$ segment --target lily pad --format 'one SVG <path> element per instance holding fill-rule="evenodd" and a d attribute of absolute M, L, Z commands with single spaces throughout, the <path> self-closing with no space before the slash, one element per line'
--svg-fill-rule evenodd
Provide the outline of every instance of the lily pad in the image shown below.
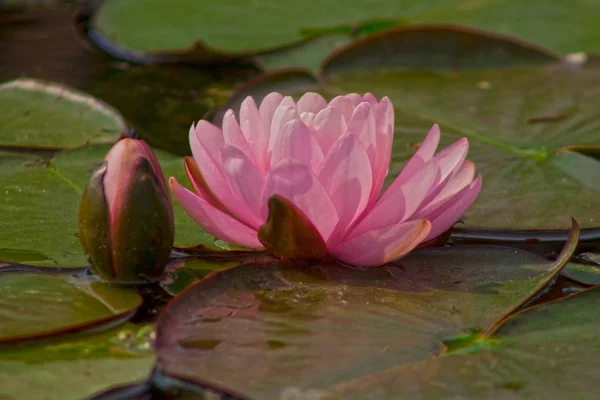
<path fill-rule="evenodd" d="M 126 383 L 145 380 L 150 373 L 154 363 L 154 356 L 149 341 L 153 332 L 145 328 L 139 328 L 129 323 L 119 328 L 104 333 L 91 335 L 87 334 L 70 335 L 67 340 L 47 340 L 43 342 L 7 347 L 0 347 L 0 398 L 9 400 L 26 399 L 32 400 L 55 399 L 82 399 L 113 386 Z"/>
<path fill-rule="evenodd" d="M 143 301 L 134 289 L 111 286 L 110 284 L 85 277 L 79 277 L 62 274 L 35 274 L 14 272 L 0 274 L 0 313 L 2 321 L 0 328 L 0 343 L 34 339 L 84 330 L 99 324 L 104 324 L 117 320 L 123 320 L 131 317 Z"/>
<path fill-rule="evenodd" d="M 281 398 L 290 390 L 322 390 L 408 363 L 413 363 L 435 355 L 443 349 L 442 341 L 451 337 L 489 330 L 505 316 L 532 299 L 565 264 L 574 250 L 578 233 L 575 229 L 559 260 L 553 264 L 534 254 L 514 249 L 491 246 L 426 249 L 416 251 L 396 263 L 374 269 L 353 269 L 332 263 L 307 265 L 279 262 L 242 265 L 213 275 L 183 291 L 161 313 L 158 320 L 156 348 L 159 364 L 167 374 L 214 383 L 254 398 Z"/>
<path fill-rule="evenodd" d="M 581 284 L 591 286 L 600 285 L 600 266 L 587 264 L 577 262 L 573 262 L 566 265 L 561 274 L 566 277 Z"/>
<path fill-rule="evenodd" d="M 0 115 L 0 146 L 57 149 L 72 147 L 88 143 L 110 143 L 115 141 L 121 133 L 126 131 L 125 121 L 118 111 L 101 101 L 85 93 L 59 84 L 30 79 L 18 79 L 0 85 L 0 107 L 3 111 Z"/>
<path fill-rule="evenodd" d="M 333 389 L 321 398 L 343 398 L 350 396 L 354 399 L 387 398 L 452 398 L 470 399 L 491 398 L 558 398 L 565 395 L 579 399 L 593 399 L 597 398 L 596 385 L 596 374 L 600 352 L 600 343 L 597 339 L 597 330 L 600 319 L 600 288 L 593 288 L 555 302 L 543 304 L 524 311 L 511 317 L 493 333 L 472 345 L 441 357 L 431 358 L 418 363 L 389 370 L 377 376 L 356 380 L 350 383 Z"/>
<path fill-rule="evenodd" d="M 33 158 L 13 157 L 0 158 L 0 175 L 3 185 L 0 195 L 0 218 L 3 228 L 0 232 L 0 259 L 9 262 L 23 262 L 23 258 L 34 258 L 26 260 L 28 264 L 67 267 L 75 267 L 87 265 L 88 263 L 80 247 L 77 235 L 77 219 L 80 196 L 90 177 L 91 172 L 103 159 L 110 146 L 106 145 L 90 145 L 63 152 L 48 161 Z M 210 248 L 217 248 L 214 237 L 203 231 L 185 212 L 178 204 L 174 203 L 176 245 L 184 246 L 196 245 L 200 243 Z M 181 182 L 186 182 L 183 159 L 163 152 L 156 152 L 166 176 L 174 176 Z M 23 252 L 36 252 L 27 256 Z"/>
<path fill-rule="evenodd" d="M 181 57 L 199 62 L 206 62 L 244 56 L 281 49 L 281 56 L 293 63 L 295 58 L 293 46 L 319 38 L 344 34 L 350 39 L 357 34 L 405 24 L 423 22 L 454 23 L 516 36 L 542 45 L 563 54 L 579 51 L 598 51 L 600 17 L 593 3 L 583 0 L 567 3 L 561 0 L 519 3 L 513 1 L 480 3 L 474 4 L 464 0 L 453 0 L 442 2 L 413 0 L 394 2 L 382 0 L 368 1 L 358 0 L 342 3 L 334 1 L 313 1 L 300 3 L 289 0 L 268 0 L 250 6 L 237 0 L 213 1 L 176 0 L 167 4 L 159 0 L 109 0 L 102 3 L 93 18 L 90 29 L 93 38 L 115 55 L 152 61 L 165 57 Z M 328 55 L 328 46 L 314 46 L 309 53 L 311 58 L 318 61 Z M 232 16 L 235 16 L 235 28 L 232 27 Z M 106 46 L 105 42 L 113 42 L 113 46 Z"/>

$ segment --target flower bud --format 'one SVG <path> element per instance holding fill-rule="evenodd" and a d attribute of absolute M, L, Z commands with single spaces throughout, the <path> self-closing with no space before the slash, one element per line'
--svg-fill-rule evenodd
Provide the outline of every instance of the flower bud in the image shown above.
<path fill-rule="evenodd" d="M 103 164 L 94 171 L 81 199 L 79 211 L 79 236 L 82 247 L 95 273 L 107 280 L 130 283 L 151 281 L 160 277 L 169 258 L 173 243 L 174 233 L 173 212 L 169 194 L 159 163 L 147 144 L 141 140 L 126 138 L 117 142 L 110 150 L 106 156 Z"/>

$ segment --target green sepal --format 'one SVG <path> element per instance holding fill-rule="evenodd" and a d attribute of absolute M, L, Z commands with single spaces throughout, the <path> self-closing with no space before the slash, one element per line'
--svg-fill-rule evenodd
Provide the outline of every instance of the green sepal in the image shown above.
<path fill-rule="evenodd" d="M 302 259 L 318 259 L 327 256 L 326 244 L 314 225 L 301 210 L 288 200 L 281 196 L 277 195 L 272 195 L 268 201 L 269 214 L 266 223 L 261 226 L 258 231 L 258 238 L 268 251 L 277 257 L 283 258 Z"/>
<path fill-rule="evenodd" d="M 163 274 L 164 268 L 170 257 L 174 238 L 174 224 L 172 215 L 172 206 L 169 195 L 157 177 L 150 162 L 145 158 L 141 158 L 136 161 L 134 166 L 133 181 L 128 183 L 128 187 L 119 204 L 120 210 L 113 210 L 112 242 L 113 258 L 115 273 L 115 280 L 121 282 L 144 282 L 156 280 Z"/>
<path fill-rule="evenodd" d="M 104 279 L 110 280 L 114 280 L 115 272 L 112 264 L 110 236 L 110 214 L 104 191 L 103 181 L 107 168 L 105 162 L 96 169 L 95 169 L 81 197 L 79 209 L 79 239 L 83 250 L 95 273 Z"/>

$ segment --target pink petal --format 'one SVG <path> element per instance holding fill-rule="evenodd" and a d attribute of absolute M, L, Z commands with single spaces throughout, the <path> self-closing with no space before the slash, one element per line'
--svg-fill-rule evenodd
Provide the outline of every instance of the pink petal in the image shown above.
<path fill-rule="evenodd" d="M 311 127 L 313 126 L 313 122 L 316 116 L 316 114 L 315 113 L 307 112 L 303 112 L 300 116 L 301 121 L 306 125 L 309 127 Z"/>
<path fill-rule="evenodd" d="M 291 106 L 295 108 L 296 108 L 296 104 L 292 97 L 290 96 L 285 96 L 282 100 L 279 106 L 284 107 Z"/>
<path fill-rule="evenodd" d="M 190 129 L 190 142 L 192 141 L 192 137 L 203 145 L 213 159 L 217 160 L 221 148 L 224 144 L 223 134 L 221 130 L 212 124 L 204 120 L 199 120 L 195 127 L 193 125 Z"/>
<path fill-rule="evenodd" d="M 438 125 L 434 125 L 431 129 L 417 151 L 415 153 L 408 161 L 398 176 L 386 192 L 382 195 L 381 200 L 385 199 L 388 196 L 393 193 L 413 175 L 420 171 L 426 163 L 428 161 L 432 158 L 439 143 L 440 137 L 440 131 Z"/>
<path fill-rule="evenodd" d="M 450 198 L 442 205 L 432 213 L 427 215 L 427 219 L 431 221 L 432 227 L 431 231 L 425 241 L 435 238 L 452 227 L 468 209 L 473 203 L 481 190 L 482 182 L 481 176 L 478 176 L 474 181 Z"/>
<path fill-rule="evenodd" d="M 475 165 L 470 161 L 466 159 L 459 170 L 449 181 L 435 198 L 428 203 L 423 203 L 417 214 L 415 214 L 415 218 L 426 218 L 424 217 L 436 209 L 448 199 L 453 196 L 473 181 L 475 174 Z"/>
<path fill-rule="evenodd" d="M 351 101 L 354 107 L 358 106 L 359 103 L 363 102 L 363 97 L 358 94 L 354 93 L 351 93 L 344 96 L 344 97 Z"/>
<path fill-rule="evenodd" d="M 228 110 L 224 116 L 222 125 L 223 131 L 224 144 L 232 146 L 237 148 L 244 153 L 249 160 L 251 160 L 254 165 L 256 165 L 253 153 L 249 146 L 235 117 L 233 110 Z"/>
<path fill-rule="evenodd" d="M 357 106 L 353 113 L 352 118 L 348 126 L 348 132 L 357 136 L 364 146 L 371 161 L 371 165 L 375 167 L 376 161 L 376 125 L 373 111 L 369 103 L 363 102 Z"/>
<path fill-rule="evenodd" d="M 297 109 L 299 114 L 306 112 L 308 112 L 316 114 L 324 108 L 327 107 L 327 103 L 322 96 L 316 93 L 309 92 L 305 94 L 301 97 L 297 103 Z"/>
<path fill-rule="evenodd" d="M 461 138 L 456 142 L 437 153 L 434 157 L 439 162 L 442 173 L 442 180 L 444 180 L 451 175 L 453 175 L 459 169 L 466 157 L 469 145 L 467 138 Z"/>
<path fill-rule="evenodd" d="M 340 111 L 346 123 L 349 123 L 352 117 L 354 110 L 355 106 L 351 100 L 344 96 L 337 96 L 329 103 L 329 107 L 332 107 Z"/>
<path fill-rule="evenodd" d="M 265 222 L 260 216 L 262 206 L 261 201 L 262 192 L 264 187 L 265 177 L 256 168 L 243 152 L 236 148 L 231 146 L 225 146 L 221 152 L 221 158 L 224 172 L 234 195 L 238 198 L 240 202 L 244 202 L 252 213 L 242 218 L 247 221 L 251 227 L 257 228 Z"/>
<path fill-rule="evenodd" d="M 269 140 L 268 149 L 268 160 L 270 161 L 272 157 L 273 150 L 275 147 L 275 143 L 279 140 L 279 136 L 283 135 L 284 126 L 289 122 L 295 119 L 300 119 L 294 106 L 284 105 L 280 105 L 276 110 L 273 116 Z"/>
<path fill-rule="evenodd" d="M 262 118 L 252 97 L 248 96 L 242 103 L 240 109 L 240 125 L 243 133 L 249 145 L 253 152 L 257 165 L 258 169 L 266 170 L 267 166 L 266 160 L 267 156 L 267 151 L 269 140 L 269 133 L 265 128 Z"/>
<path fill-rule="evenodd" d="M 411 217 L 421 204 L 439 174 L 439 166 L 435 160 L 432 160 L 400 186 L 393 187 L 395 190 L 380 200 L 356 226 L 347 237 L 355 237 L 363 234 L 369 231 L 400 223 Z"/>
<path fill-rule="evenodd" d="M 403 256 L 416 247 L 426 238 L 431 229 L 431 225 L 429 221 L 425 220 L 417 220 L 400 223 L 391 227 L 386 227 L 369 231 L 359 236 L 350 239 L 330 249 L 330 253 L 336 258 L 344 262 L 358 266 L 371 267 L 379 266 L 398 259 Z"/>
<path fill-rule="evenodd" d="M 370 93 L 366 93 L 366 94 L 362 96 L 362 101 L 367 102 L 373 107 L 377 106 L 378 102 L 374 95 L 373 95 Z"/>
<path fill-rule="evenodd" d="M 195 130 L 190 130 L 190 144 L 193 156 L 196 163 L 209 188 L 213 191 L 215 197 L 224 204 L 231 195 L 228 185 L 222 173 L 221 167 L 219 163 L 219 154 L 214 154 L 205 147 L 203 143 L 199 139 L 199 134 Z"/>
<path fill-rule="evenodd" d="M 340 110 L 333 107 L 326 107 L 316 115 L 312 124 L 313 130 L 315 131 L 315 135 L 324 154 L 327 154 L 335 141 L 347 132 L 347 124 Z"/>
<path fill-rule="evenodd" d="M 261 203 L 263 207 L 262 212 L 263 219 L 266 220 L 268 214 L 267 203 L 269 197 L 274 194 L 279 194 L 297 206 L 315 226 L 325 241 L 329 238 L 338 222 L 337 210 L 326 190 L 308 166 L 297 160 L 284 159 L 272 167 L 267 176 Z"/>
<path fill-rule="evenodd" d="M 195 161 L 207 186 L 224 207 L 228 211 L 242 222 L 252 225 L 256 224 L 248 206 L 245 202 L 241 202 L 239 198 L 233 194 L 222 169 L 220 155 L 220 151 L 217 159 L 214 159 L 203 144 L 198 139 L 197 133 L 190 135 L 190 142 Z"/>
<path fill-rule="evenodd" d="M 275 164 L 285 159 L 295 159 L 311 167 L 312 171 L 316 171 L 323 159 L 323 155 L 322 151 L 310 129 L 305 124 L 298 120 L 292 120 L 285 125 L 283 129 L 283 133 L 277 137 L 277 141 L 274 143 L 273 152 L 271 158 L 271 163 Z"/>
<path fill-rule="evenodd" d="M 264 128 L 266 129 L 266 132 L 270 132 L 271 124 L 275 111 L 282 101 L 284 96 L 276 92 L 272 92 L 265 97 L 262 101 L 259 108 L 259 113 L 261 114 L 261 118 L 264 124 Z"/>
<path fill-rule="evenodd" d="M 263 247 L 257 237 L 257 232 L 214 207 L 182 186 L 171 176 L 169 183 L 174 196 L 179 203 L 196 223 L 213 236 L 231 243 L 251 248 L 259 249 Z"/>
<path fill-rule="evenodd" d="M 329 239 L 329 243 L 333 243 L 342 238 L 351 224 L 363 211 L 367 205 L 371 191 L 372 183 L 371 165 L 366 151 L 358 139 L 353 135 L 345 135 L 336 142 L 322 164 L 318 174 L 318 178 L 330 196 L 336 208 L 339 220 L 336 232 Z"/>
<path fill-rule="evenodd" d="M 438 196 L 454 175 L 458 172 L 466 157 L 468 150 L 468 141 L 465 137 L 456 142 L 437 153 L 434 157 L 439 163 L 441 173 L 439 182 L 433 186 L 424 202 L 424 203 L 428 203 Z"/>
<path fill-rule="evenodd" d="M 373 188 L 369 202 L 370 205 L 374 204 L 378 197 L 384 184 L 385 179 L 388 174 L 392 148 L 394 128 L 393 124 L 394 118 L 394 112 L 392 104 L 387 97 L 384 97 L 374 110 L 374 114 L 376 122 L 376 148 L 377 146 L 376 162 L 373 173 L 373 177 L 374 183 Z"/>

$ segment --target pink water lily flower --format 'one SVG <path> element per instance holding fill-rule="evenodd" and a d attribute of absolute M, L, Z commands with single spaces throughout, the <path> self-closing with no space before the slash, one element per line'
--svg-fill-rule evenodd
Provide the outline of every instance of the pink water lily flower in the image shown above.
<path fill-rule="evenodd" d="M 328 103 L 319 94 L 307 93 L 296 103 L 290 98 L 272 92 L 257 106 L 250 96 L 241 105 L 238 122 L 232 110 L 225 112 L 221 129 L 203 119 L 190 129 L 190 142 L 194 159 L 186 159 L 186 170 L 196 193 L 183 188 L 173 177 L 169 182 L 174 196 L 192 218 L 209 233 L 227 242 L 255 249 L 265 248 L 258 233 L 269 217 L 269 199 L 276 194 L 292 203 L 324 245 L 327 253 L 340 261 L 359 266 L 378 266 L 400 258 L 420 244 L 436 237 L 450 229 L 475 200 L 481 188 L 481 177 L 474 178 L 475 172 L 474 164 L 466 159 L 468 142 L 465 137 L 436 153 L 440 137 L 438 125 L 433 126 L 416 152 L 386 191 L 380 195 L 389 166 L 394 128 L 394 109 L 387 96 L 378 102 L 372 94 L 338 96 Z"/>

